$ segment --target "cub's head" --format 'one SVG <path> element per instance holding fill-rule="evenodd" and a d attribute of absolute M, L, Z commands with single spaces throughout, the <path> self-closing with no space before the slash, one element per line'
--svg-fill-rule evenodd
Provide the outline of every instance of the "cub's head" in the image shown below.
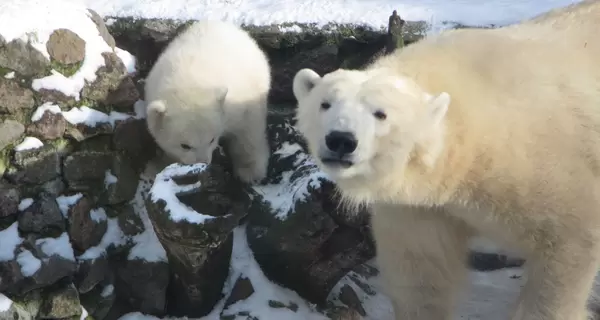
<path fill-rule="evenodd" d="M 298 102 L 297 117 L 297 126 L 306 139 L 311 153 L 321 167 L 330 177 L 338 182 L 349 182 L 354 179 L 370 181 L 374 181 L 393 171 L 397 179 L 403 179 L 396 174 L 405 171 L 410 162 L 417 161 L 426 165 L 433 165 L 443 146 L 444 119 L 450 102 L 450 96 L 444 92 L 437 95 L 430 95 L 410 79 L 382 71 L 370 71 L 338 70 L 321 77 L 311 69 L 303 69 L 296 74 L 293 83 L 293 92 Z"/>
<path fill-rule="evenodd" d="M 223 102 L 227 94 L 227 89 L 214 89 L 192 88 L 185 90 L 179 89 L 164 91 L 153 100 L 147 102 L 147 123 L 149 131 L 163 151 L 182 164 L 210 163 L 214 149 L 218 146 L 219 137 L 223 134 L 224 120 Z"/>

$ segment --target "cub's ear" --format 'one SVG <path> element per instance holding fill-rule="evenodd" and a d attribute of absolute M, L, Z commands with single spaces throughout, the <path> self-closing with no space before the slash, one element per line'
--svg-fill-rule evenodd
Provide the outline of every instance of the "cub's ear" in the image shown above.
<path fill-rule="evenodd" d="M 312 89 L 321 78 L 316 72 L 311 69 L 305 68 L 297 72 L 293 80 L 293 92 L 296 99 L 299 100 L 305 97 L 309 94 Z"/>
<path fill-rule="evenodd" d="M 429 108 L 432 121 L 436 125 L 440 123 L 446 114 L 451 101 L 450 95 L 446 91 L 439 94 L 440 95 L 429 97 Z"/>
<path fill-rule="evenodd" d="M 146 110 L 148 115 L 159 116 L 163 116 L 166 112 L 166 104 L 161 100 L 153 100 L 155 101 L 150 101 L 147 105 Z"/>

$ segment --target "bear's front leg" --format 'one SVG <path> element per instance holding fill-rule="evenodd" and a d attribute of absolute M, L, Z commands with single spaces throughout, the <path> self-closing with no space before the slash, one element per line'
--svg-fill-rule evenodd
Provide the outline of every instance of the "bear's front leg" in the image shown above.
<path fill-rule="evenodd" d="M 526 261 L 527 281 L 521 292 L 517 308 L 512 318 L 514 320 L 587 320 L 593 318 L 587 308 L 587 304 L 599 266 L 598 253 L 600 243 L 594 240 L 597 236 L 590 236 L 591 231 L 586 231 L 583 227 L 574 233 L 564 231 L 568 229 L 564 226 L 562 230 L 568 237 L 563 238 L 553 233 L 551 238 L 539 241 L 537 253 Z"/>
<path fill-rule="evenodd" d="M 448 320 L 452 318 L 456 298 L 466 280 L 467 268 L 468 240 L 472 234 L 471 229 L 459 221 L 446 215 L 443 211 L 433 209 L 376 204 L 373 209 L 372 225 L 377 248 L 377 260 L 382 274 L 383 288 L 390 296 L 394 304 L 396 320 Z"/>
<path fill-rule="evenodd" d="M 228 150 L 232 159 L 233 168 L 237 176 L 243 181 L 249 183 L 254 183 L 258 182 L 266 177 L 267 173 L 270 150 L 267 137 L 266 126 L 266 105 L 263 112 L 254 109 L 250 112 L 246 112 L 244 119 L 240 120 L 238 126 L 230 131 L 228 142 Z"/>

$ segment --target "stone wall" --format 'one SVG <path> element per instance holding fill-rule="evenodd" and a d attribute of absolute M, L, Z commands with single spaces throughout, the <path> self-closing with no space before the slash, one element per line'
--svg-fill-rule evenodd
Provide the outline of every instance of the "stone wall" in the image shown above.
<path fill-rule="evenodd" d="M 0 319 L 115 319 L 132 310 L 154 315 L 203 316 L 226 298 L 220 314 L 227 320 L 229 306 L 252 295 L 256 288 L 242 276 L 232 279 L 228 268 L 232 253 L 234 229 L 244 224 L 249 247 L 265 275 L 272 281 L 294 291 L 333 319 L 347 319 L 366 314 L 356 293 L 374 294 L 372 289 L 360 280 L 378 273 L 368 263 L 375 255 L 367 211 L 350 212 L 340 205 L 332 185 L 309 158 L 304 142 L 293 126 L 293 102 L 290 89 L 293 73 L 308 66 L 323 73 L 341 67 L 359 67 L 398 44 L 390 35 L 354 26 L 329 26 L 318 31 L 313 25 L 247 27 L 269 55 L 274 71 L 273 103 L 288 103 L 287 107 L 271 107 L 267 124 L 272 152 L 268 178 L 261 185 L 245 185 L 232 176 L 228 156 L 218 151 L 212 166 L 167 167 L 156 179 L 143 175 L 147 162 L 161 154 L 145 126 L 142 81 L 161 49 L 188 23 L 154 20 L 108 19 L 110 26 L 92 10 L 58 6 L 53 10 L 72 11 L 85 20 L 81 27 L 56 27 L 45 41 L 42 32 L 32 28 L 25 38 L 4 39 L 0 30 L 0 228 L 0 299 L 14 301 L 0 312 Z M 478 254 L 473 256 L 473 266 L 486 267 L 519 263 L 499 256 Z M 407 23 L 403 36 L 408 42 L 417 40 L 422 31 L 422 24 Z M 285 301 L 269 300 L 269 307 L 297 310 L 298 306 Z M 223 296 L 225 281 L 231 281 L 232 291 Z M 191 211 L 192 218 L 181 218 L 181 213 Z"/>

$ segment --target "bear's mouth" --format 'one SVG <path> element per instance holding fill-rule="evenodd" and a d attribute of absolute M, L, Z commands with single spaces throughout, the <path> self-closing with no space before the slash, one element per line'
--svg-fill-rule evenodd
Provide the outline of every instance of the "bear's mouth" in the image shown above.
<path fill-rule="evenodd" d="M 322 157 L 321 160 L 325 165 L 331 166 L 335 166 L 344 168 L 348 168 L 355 164 L 353 163 L 355 162 L 341 158 Z"/>

